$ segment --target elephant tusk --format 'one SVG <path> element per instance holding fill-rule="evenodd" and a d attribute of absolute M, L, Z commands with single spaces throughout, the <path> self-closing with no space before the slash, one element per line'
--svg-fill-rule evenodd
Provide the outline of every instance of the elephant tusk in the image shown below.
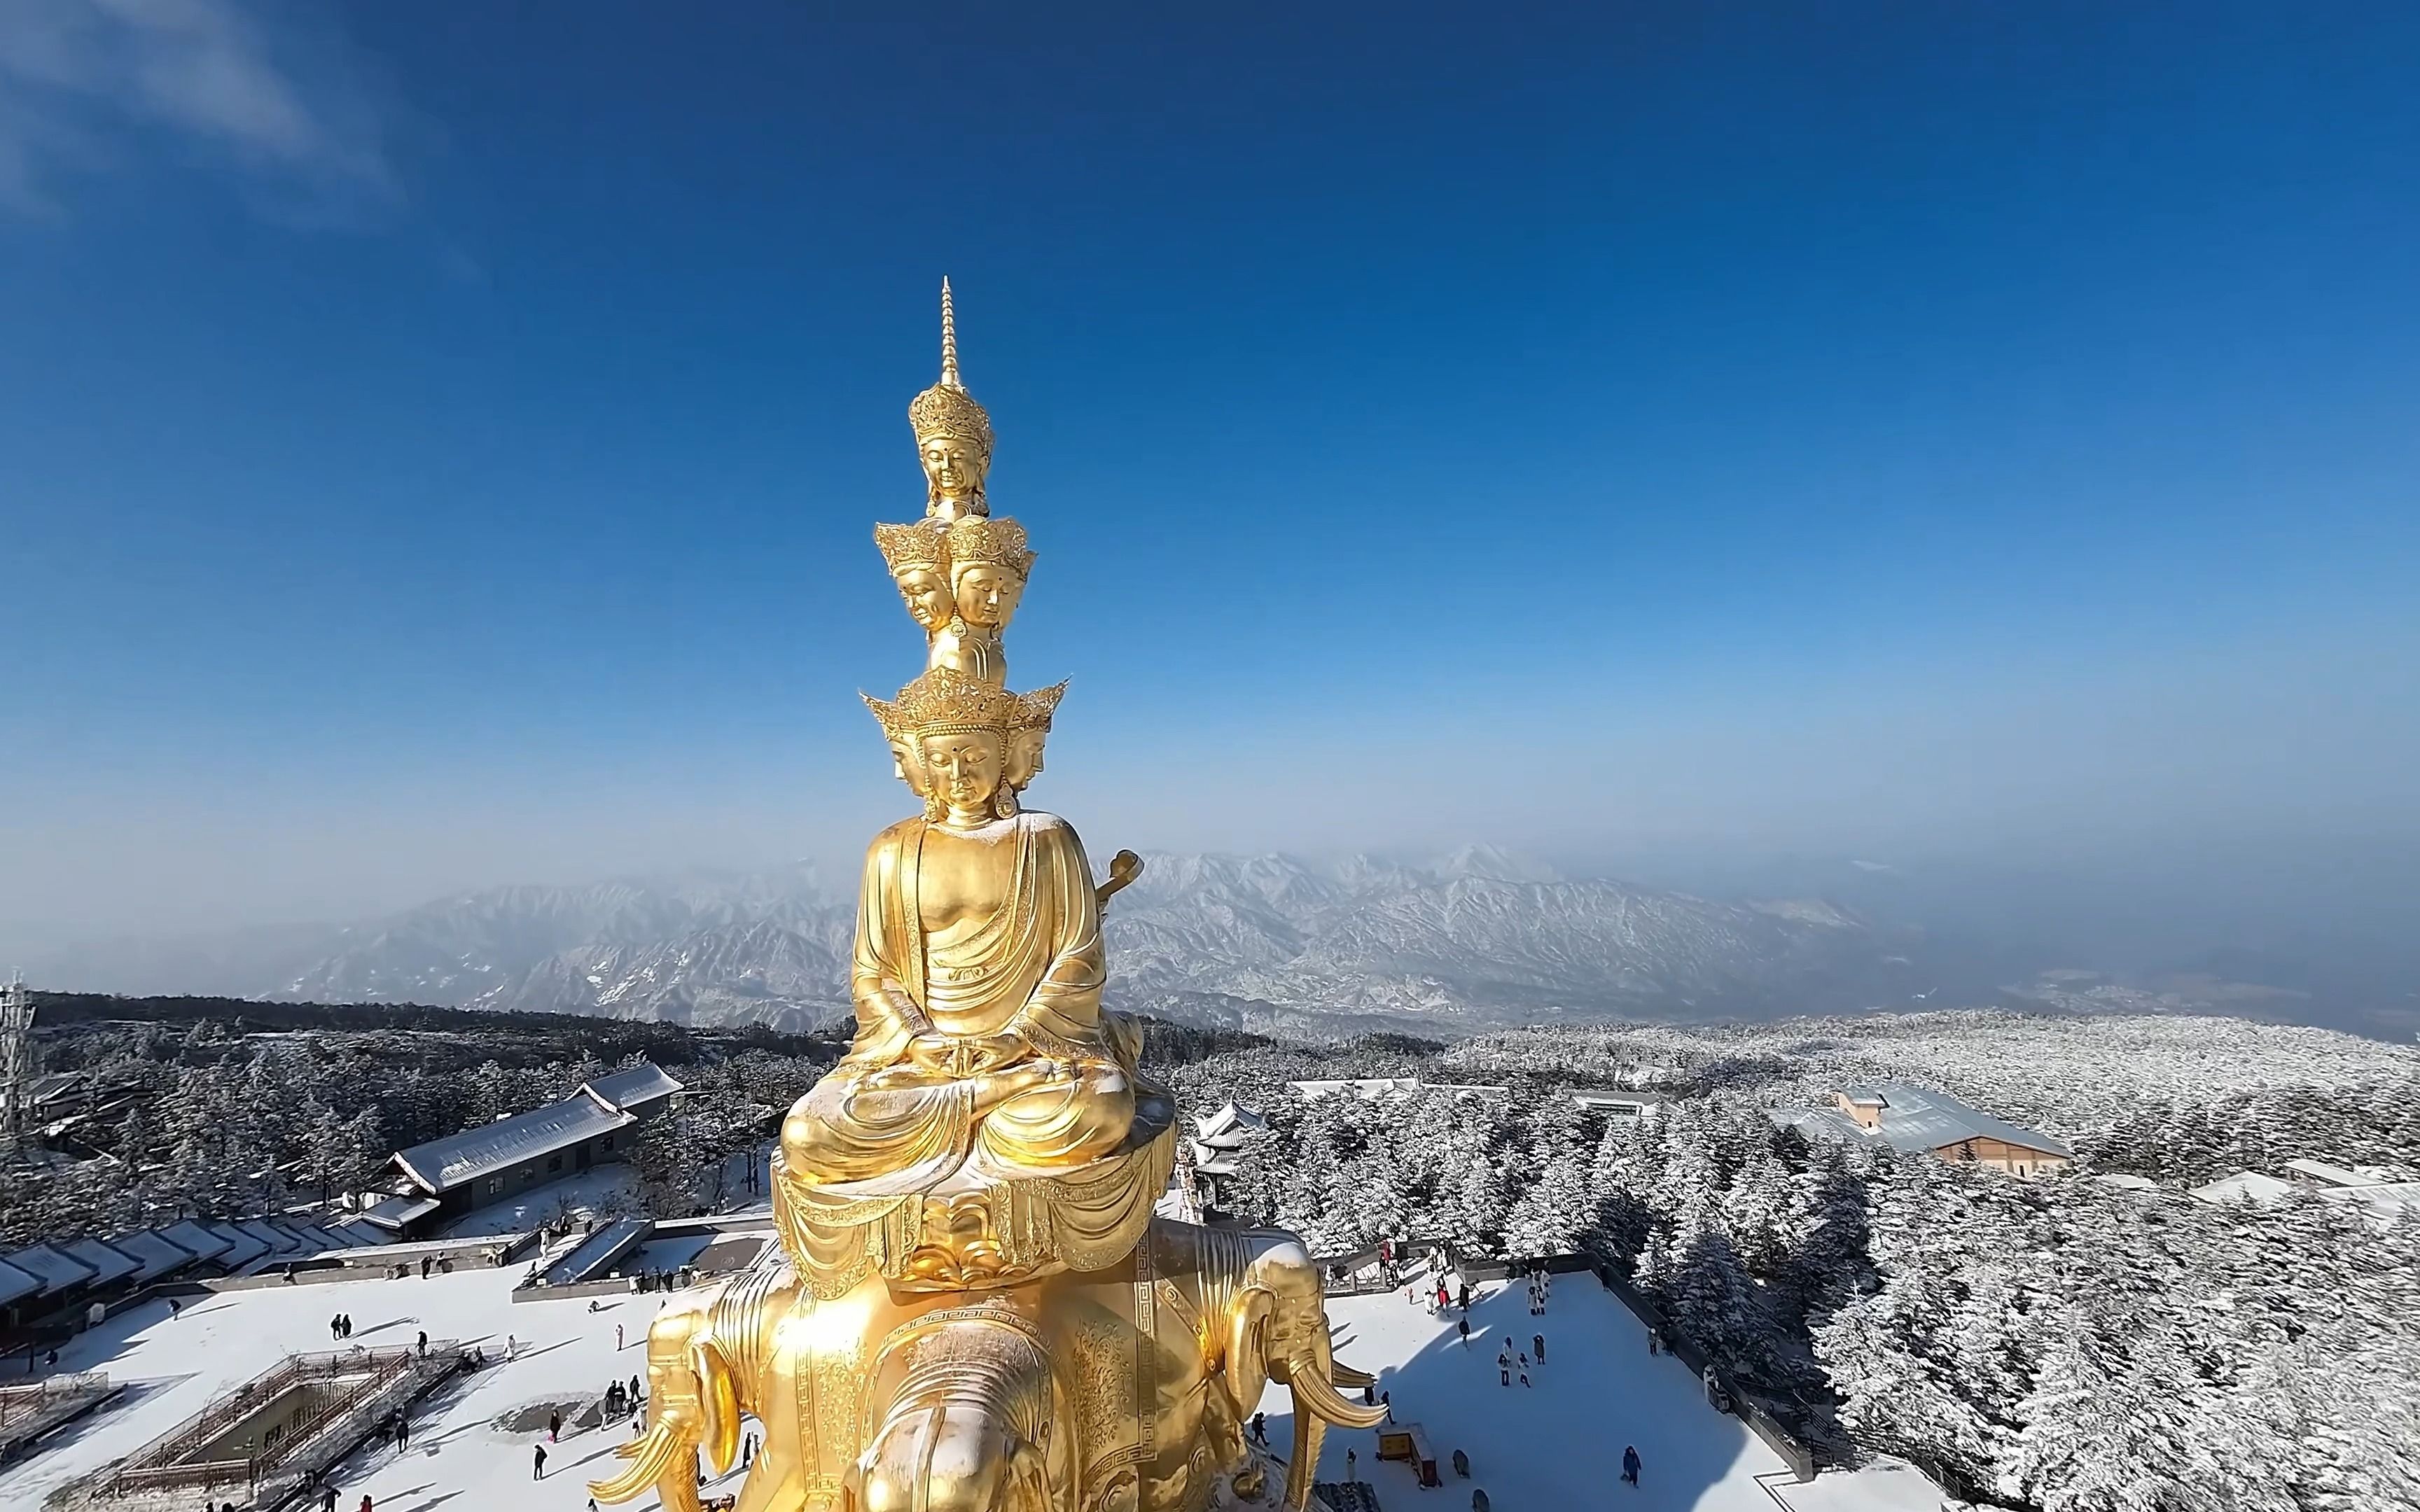
<path fill-rule="evenodd" d="M 1375 1378 L 1368 1373 L 1352 1367 L 1340 1361 L 1331 1361 L 1329 1375 L 1334 1383 L 1341 1387 L 1350 1389 L 1375 1385 Z"/>
<path fill-rule="evenodd" d="M 665 1482 L 663 1500 L 667 1507 L 679 1507 L 677 1492 L 687 1492 L 690 1508 L 695 1506 L 694 1486 L 690 1479 L 676 1475 L 666 1481 L 677 1456 L 693 1448 L 680 1433 L 668 1425 L 659 1425 L 636 1443 L 618 1446 L 616 1454 L 634 1461 L 614 1477 L 588 1484 L 590 1492 L 602 1504 L 628 1501 L 651 1486 Z"/>
<path fill-rule="evenodd" d="M 1386 1421 L 1388 1410 L 1383 1406 L 1364 1406 L 1345 1399 L 1308 1350 L 1293 1353 L 1287 1360 L 1288 1381 L 1298 1403 L 1327 1423 L 1343 1427 L 1373 1428 Z"/>

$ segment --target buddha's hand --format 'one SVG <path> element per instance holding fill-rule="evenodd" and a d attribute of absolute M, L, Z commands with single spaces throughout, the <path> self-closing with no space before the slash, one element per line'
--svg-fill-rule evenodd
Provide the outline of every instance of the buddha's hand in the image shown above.
<path fill-rule="evenodd" d="M 1008 1032 L 986 1036 L 954 1036 L 938 1033 L 922 1034 L 911 1039 L 905 1051 L 908 1062 L 928 1077 L 954 1081 L 985 1075 L 1029 1058 L 1032 1050 L 1021 1036 Z"/>

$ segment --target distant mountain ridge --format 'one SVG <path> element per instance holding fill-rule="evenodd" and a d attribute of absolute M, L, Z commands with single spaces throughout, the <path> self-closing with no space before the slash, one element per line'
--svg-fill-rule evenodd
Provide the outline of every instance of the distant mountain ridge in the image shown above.
<path fill-rule="evenodd" d="M 1362 856 L 1325 864 L 1284 856 L 1156 855 L 1108 917 L 1112 1002 L 1188 1021 L 1294 1032 L 1396 1027 L 1475 1028 L 1557 1019 L 1758 1017 L 1855 1006 L 1905 992 L 1909 940 L 1823 901 L 1721 902 L 1601 879 L 1565 879 L 1545 866 L 1484 847 L 1414 865 Z M 401 1001 L 716 1025 L 753 1021 L 801 1028 L 845 1015 L 855 903 L 802 867 L 756 873 L 696 873 L 573 887 L 508 886 L 448 897 L 365 925 L 263 934 L 256 949 L 217 941 L 186 952 L 195 975 L 176 989 L 323 1002 Z M 145 992 L 159 982 L 113 980 L 108 962 L 66 958 L 43 976 L 62 987 Z M 147 971 L 177 970 L 177 954 L 153 951 Z"/>

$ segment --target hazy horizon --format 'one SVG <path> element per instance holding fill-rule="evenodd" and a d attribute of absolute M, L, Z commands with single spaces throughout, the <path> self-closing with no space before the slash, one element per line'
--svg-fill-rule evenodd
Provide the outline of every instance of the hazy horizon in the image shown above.
<path fill-rule="evenodd" d="M 37 0 L 0 15 L 0 960 L 82 941 L 371 918 L 462 890 L 813 856 L 840 869 L 907 804 L 855 693 L 905 681 L 920 650 L 867 535 L 922 499 L 903 407 L 934 375 L 937 282 L 954 278 L 966 378 L 1000 431 L 991 498 L 1042 553 L 1010 645 L 1017 687 L 1073 679 L 1034 799 L 1112 850 L 1430 854 L 1479 842 L 1638 880 L 1790 876 L 1792 858 L 1865 857 L 1961 875 L 1964 914 L 2152 956 L 2189 937 L 2387 938 L 2420 908 L 2404 856 L 2420 851 L 2419 304 L 2404 254 L 2420 233 L 2420 18 L 2073 7 L 1880 14 L 1854 27 L 1724 6 L 1569 20 L 1556 45 L 1389 12 L 1071 26 L 962 17 L 948 69 L 921 24 L 824 28 L 783 7 L 737 7 L 708 25 L 633 7 L 569 33 L 528 16 L 201 0 L 167 9 Z"/>

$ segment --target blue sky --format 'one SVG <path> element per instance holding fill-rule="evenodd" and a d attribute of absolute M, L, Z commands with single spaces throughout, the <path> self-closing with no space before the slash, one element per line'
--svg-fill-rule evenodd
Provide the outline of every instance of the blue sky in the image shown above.
<path fill-rule="evenodd" d="M 1039 799 L 1116 845 L 1393 849 L 1483 840 L 1586 858 L 1663 847 L 2081 850 L 2185 836 L 2362 836 L 2412 829 L 2420 502 L 2420 13 L 2406 6 L 1641 7 L 1148 19 L 927 8 L 912 24 L 827 23 L 799 7 L 327 7 L 209 0 L 21 0 L 0 11 L 0 673 L 11 737 L 0 750 L 0 939 L 349 914 L 460 886 L 848 851 L 903 802 L 854 694 L 912 674 L 918 648 L 867 536 L 922 501 L 904 405 L 934 374 L 937 281 L 957 285 L 967 377 L 1001 435 L 991 493 L 1043 552 L 1010 646 L 1017 682 L 1075 681 Z"/>

